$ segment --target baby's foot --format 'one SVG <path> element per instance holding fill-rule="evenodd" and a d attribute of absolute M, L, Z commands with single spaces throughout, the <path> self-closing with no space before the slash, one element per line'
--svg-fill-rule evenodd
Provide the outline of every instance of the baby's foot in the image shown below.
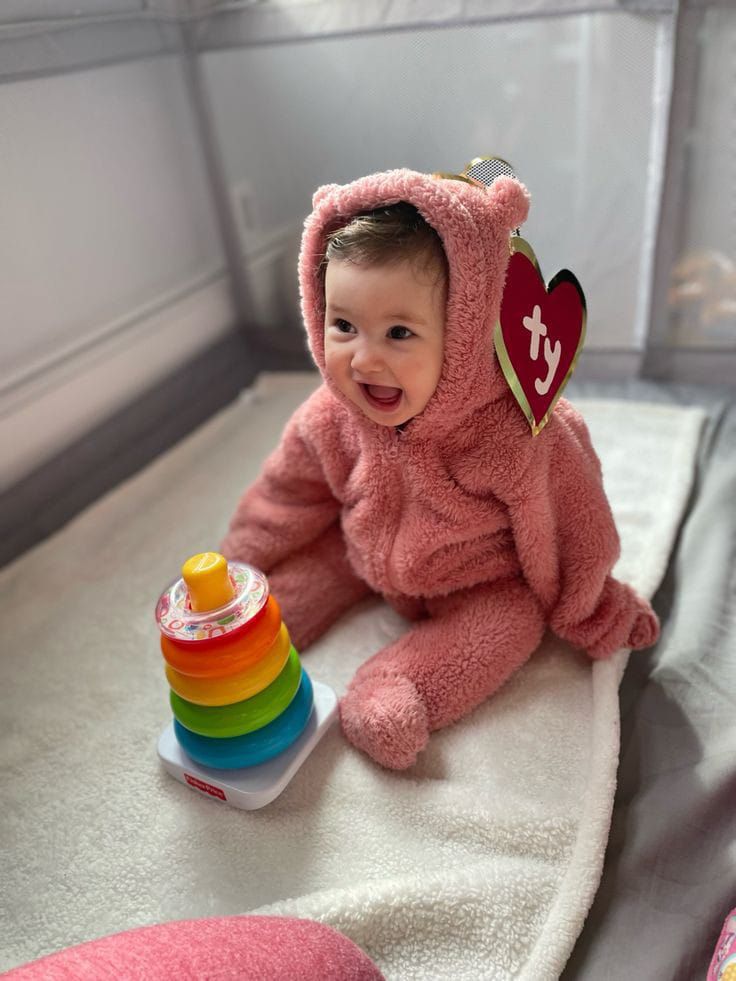
<path fill-rule="evenodd" d="M 654 612 L 649 608 L 647 603 L 647 608 L 638 613 L 629 636 L 627 645 L 635 650 L 645 649 L 652 646 L 659 636 L 660 627 L 658 618 Z"/>
<path fill-rule="evenodd" d="M 340 703 L 340 714 L 343 731 L 351 743 L 366 753 L 379 764 L 391 769 L 405 769 L 415 762 L 418 754 L 427 744 L 429 733 L 426 709 L 413 683 L 405 676 L 380 674 L 354 680 Z"/>

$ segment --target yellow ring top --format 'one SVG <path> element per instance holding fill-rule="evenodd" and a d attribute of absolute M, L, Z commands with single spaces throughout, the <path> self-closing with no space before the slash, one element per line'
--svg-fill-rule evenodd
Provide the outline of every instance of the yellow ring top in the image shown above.
<path fill-rule="evenodd" d="M 191 557 L 182 566 L 182 576 L 187 586 L 192 610 L 198 613 L 215 610 L 230 603 L 236 594 L 230 581 L 227 561 L 221 554 L 214 552 L 204 552 Z"/>

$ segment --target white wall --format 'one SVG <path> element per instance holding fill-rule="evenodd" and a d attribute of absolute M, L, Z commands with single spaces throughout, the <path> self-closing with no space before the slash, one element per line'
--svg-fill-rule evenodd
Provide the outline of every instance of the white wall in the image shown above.
<path fill-rule="evenodd" d="M 2 484 L 10 483 L 232 327 L 234 318 L 213 211 L 178 58 L 169 56 L 93 70 L 0 85 L 0 429 Z"/>
<path fill-rule="evenodd" d="M 204 57 L 205 74 L 232 191 L 243 224 L 244 251 L 258 253 L 258 244 L 297 228 L 310 207 L 312 191 L 321 183 L 346 181 L 365 173 L 401 165 L 434 172 L 460 170 L 472 157 L 495 153 L 511 161 L 533 194 L 532 214 L 523 232 L 534 246 L 547 279 L 565 265 L 578 274 L 589 300 L 588 348 L 640 348 L 645 300 L 641 284 L 649 281 L 644 243 L 651 199 L 654 102 L 661 96 L 657 44 L 662 19 L 618 13 L 540 19 L 473 27 L 412 31 L 209 52 Z M 265 303 L 268 299 L 268 271 L 260 267 L 257 276 Z M 276 282 L 272 293 L 283 292 L 289 285 Z M 283 277 L 283 265 L 273 267 L 272 276 Z"/>

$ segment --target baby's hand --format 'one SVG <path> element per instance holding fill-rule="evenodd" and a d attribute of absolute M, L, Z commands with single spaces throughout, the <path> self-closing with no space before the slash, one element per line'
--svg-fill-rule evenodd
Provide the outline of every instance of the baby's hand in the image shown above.
<path fill-rule="evenodd" d="M 659 636 L 660 628 L 659 619 L 646 601 L 640 600 L 641 607 L 634 621 L 626 646 L 635 650 L 648 648 L 653 645 Z"/>

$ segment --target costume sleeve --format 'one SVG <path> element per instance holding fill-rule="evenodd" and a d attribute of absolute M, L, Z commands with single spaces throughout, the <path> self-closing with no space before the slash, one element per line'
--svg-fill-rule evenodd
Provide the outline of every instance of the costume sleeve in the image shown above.
<path fill-rule="evenodd" d="M 658 621 L 649 604 L 630 587 L 610 575 L 620 553 L 619 537 L 603 486 L 601 468 L 582 417 L 567 403 L 558 406 L 553 420 L 539 437 L 509 511 L 523 574 L 546 608 L 549 625 L 557 635 L 586 650 L 592 658 L 606 658 L 622 647 L 642 648 L 654 643 L 658 634 Z"/>
<path fill-rule="evenodd" d="M 316 449 L 309 437 L 307 419 L 308 402 L 294 413 L 284 431 L 280 443 L 267 459 L 258 478 L 245 492 L 238 503 L 220 550 L 226 557 L 250 563 L 268 574 L 276 564 L 317 539 L 338 518 L 340 507 L 329 486 Z"/>

